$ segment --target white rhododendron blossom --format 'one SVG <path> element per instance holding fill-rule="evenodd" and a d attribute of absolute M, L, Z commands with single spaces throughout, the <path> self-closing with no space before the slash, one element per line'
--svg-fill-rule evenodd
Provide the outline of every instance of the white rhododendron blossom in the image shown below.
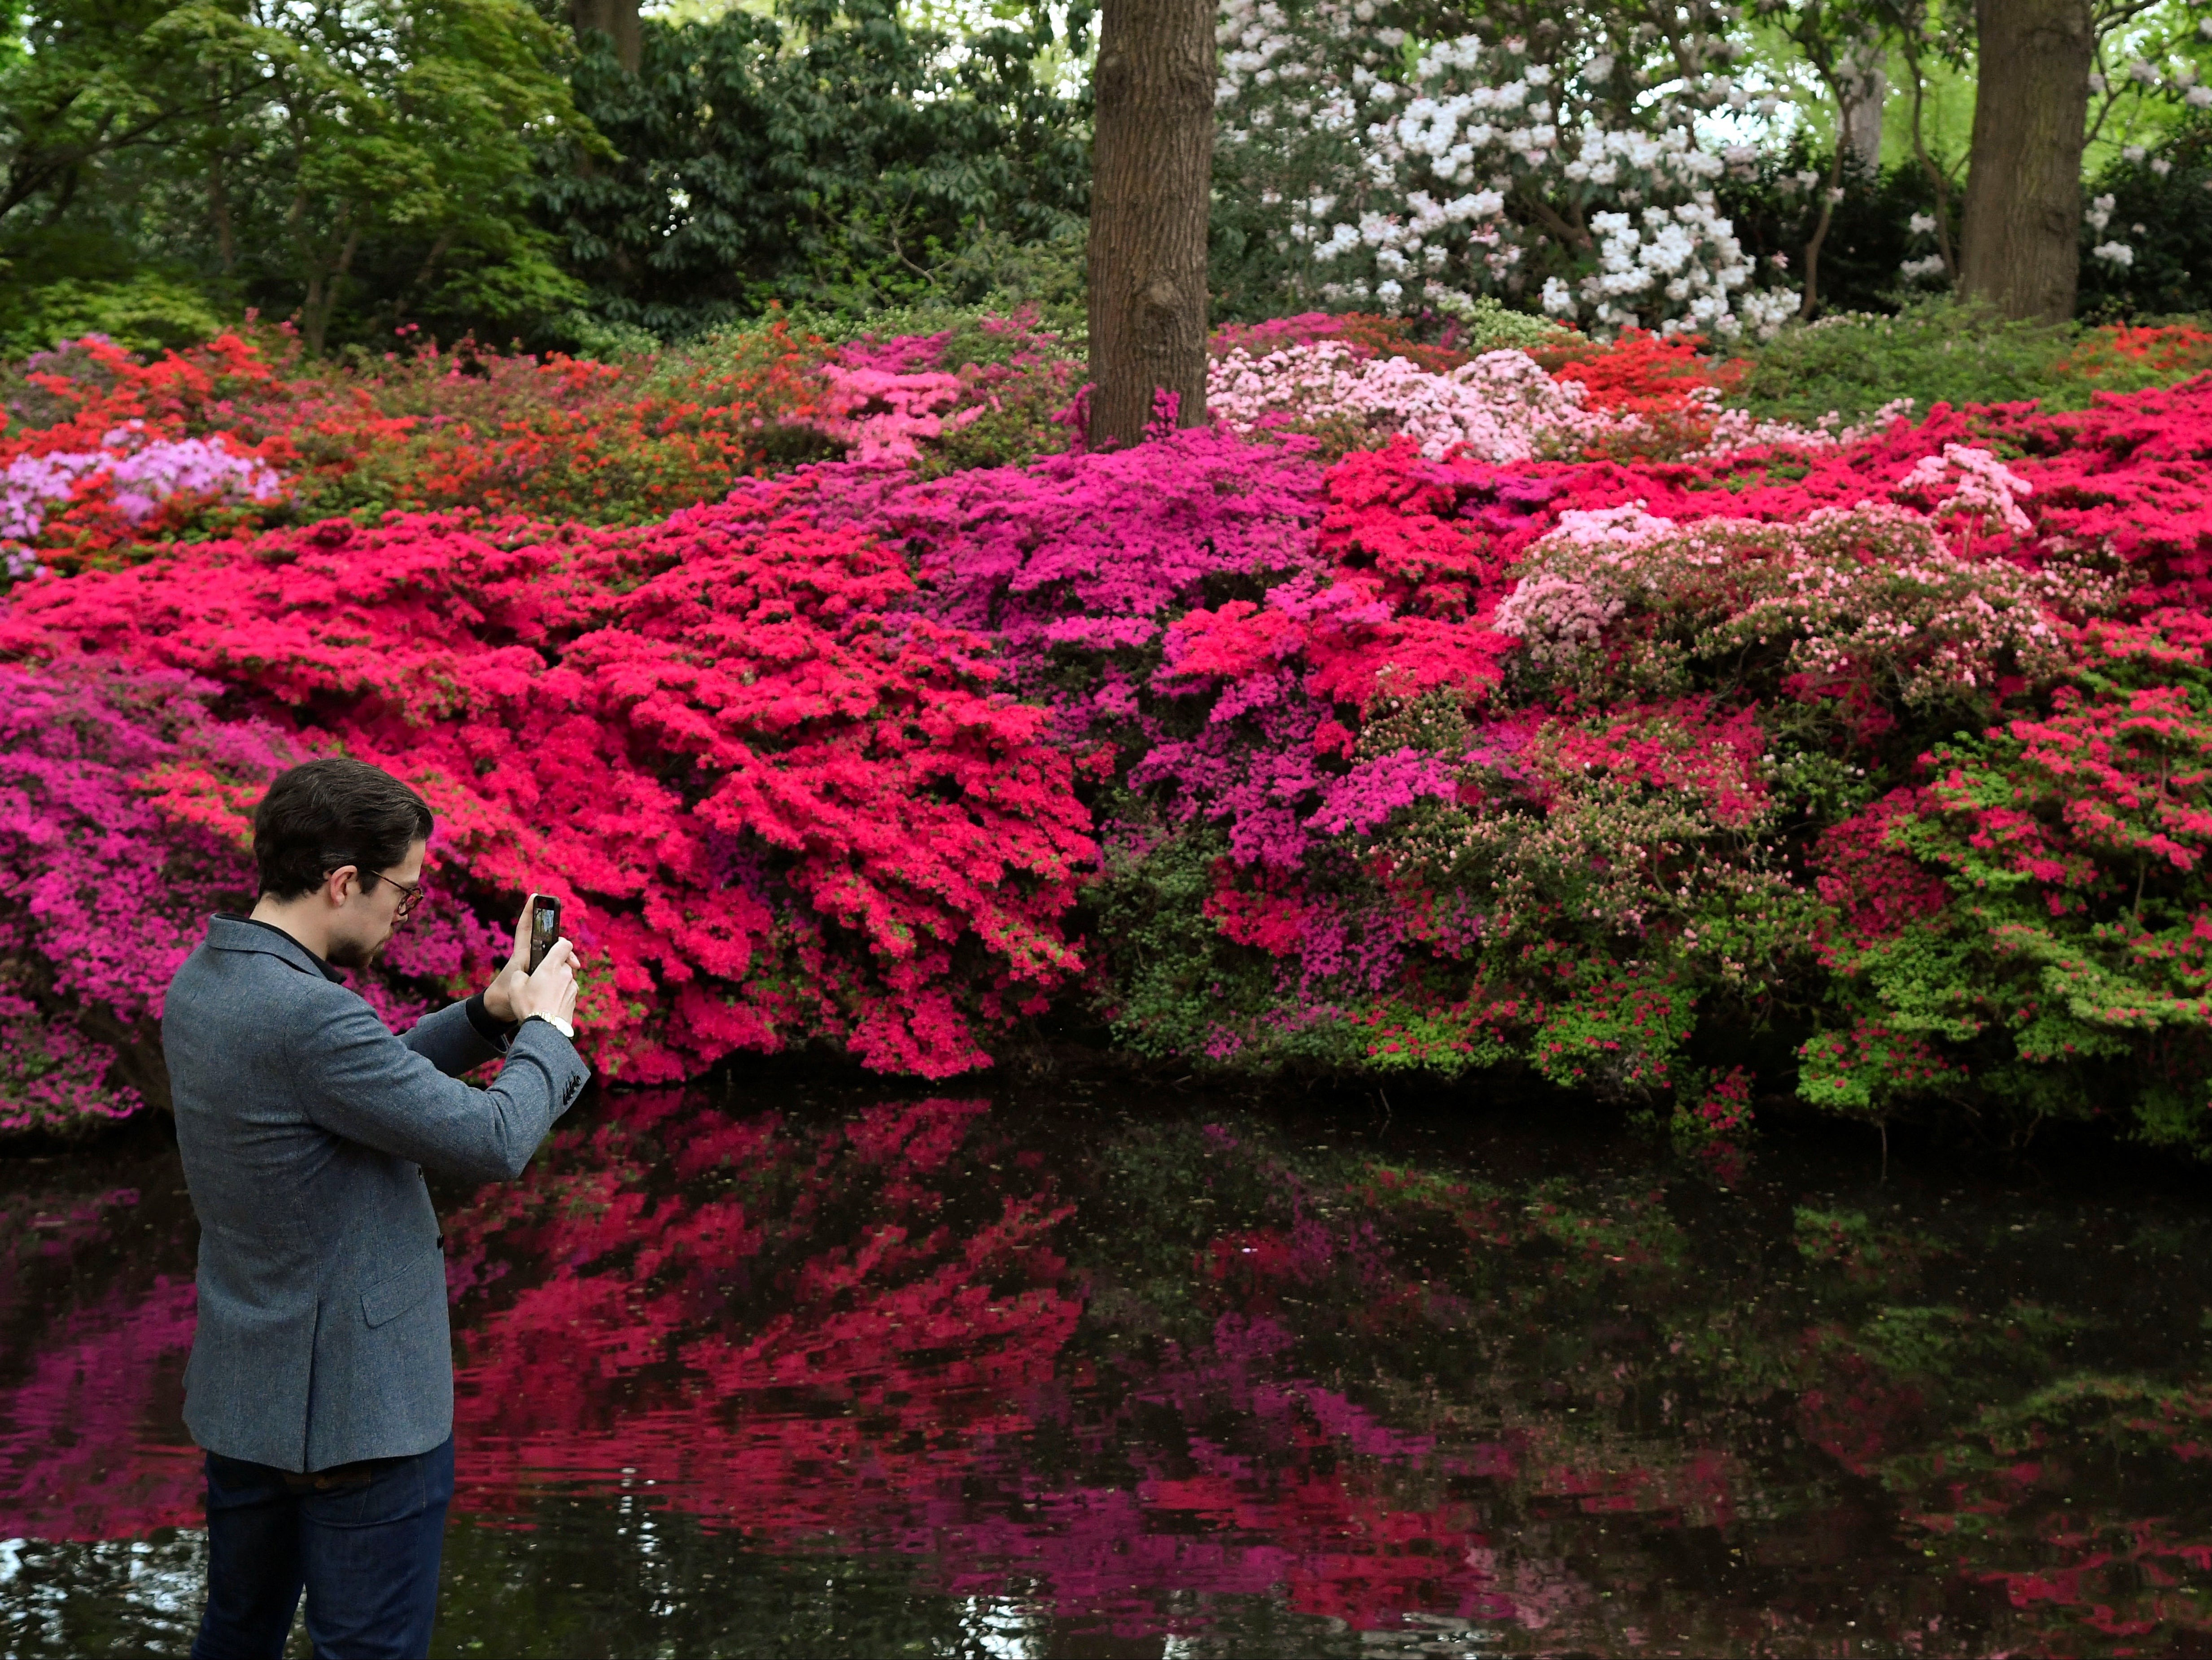
<path fill-rule="evenodd" d="M 1733 165 L 1751 165 L 1744 147 L 1706 148 L 1692 122 L 1699 108 L 1748 108 L 1752 94 L 1723 71 L 1637 110 L 1647 125 L 1628 125 L 1602 90 L 1626 73 L 1610 53 L 1559 51 L 1558 62 L 1539 61 L 1520 40 L 1489 42 L 1475 36 L 1409 45 L 1402 30 L 1376 26 L 1370 0 L 1321 0 L 1292 12 L 1270 0 L 1224 0 L 1219 20 L 1218 143 L 1231 173 L 1257 194 L 1282 198 L 1279 246 L 1292 252 L 1306 294 L 1331 305 L 1464 314 L 1484 293 L 1539 300 L 1547 313 L 1606 336 L 1632 325 L 1664 332 L 1768 335 L 1798 308 L 1794 292 L 1753 286 L 1759 274 L 1715 202 L 1712 184 Z"/>
<path fill-rule="evenodd" d="M 1908 283 L 1948 281 L 1950 273 L 1947 260 L 1940 249 L 1929 249 L 1925 246 L 1940 230 L 1939 222 L 1935 215 L 1917 211 L 1911 216 L 1908 224 L 1909 234 L 1923 244 L 1922 252 L 1900 261 L 1899 273 Z"/>
<path fill-rule="evenodd" d="M 2091 250 L 2091 256 L 2117 267 L 2124 268 L 2132 265 L 2134 256 L 2132 248 L 2129 245 L 2112 240 L 2094 246 Z"/>

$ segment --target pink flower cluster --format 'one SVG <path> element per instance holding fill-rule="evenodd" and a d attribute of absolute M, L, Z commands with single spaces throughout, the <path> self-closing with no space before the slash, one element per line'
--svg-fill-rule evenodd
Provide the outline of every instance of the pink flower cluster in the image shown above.
<path fill-rule="evenodd" d="M 130 1116 L 143 1104 L 137 1091 L 108 1082 L 116 1058 L 112 1048 L 84 1037 L 65 1016 L 46 1011 L 31 1000 L 0 984 L 0 1136 L 33 1130 L 67 1137 L 102 1122 Z"/>
<path fill-rule="evenodd" d="M 966 388 L 958 375 L 940 372 L 895 372 L 875 368 L 849 368 L 826 362 L 819 372 L 828 388 L 810 423 L 834 441 L 848 447 L 851 460 L 861 465 L 902 465 L 920 459 L 920 441 L 936 438 L 979 418 L 986 411 L 978 404 L 949 414 Z"/>
<path fill-rule="evenodd" d="M 35 574 L 39 562 L 27 545 L 38 537 L 50 510 L 105 483 L 112 488 L 114 508 L 132 525 L 146 520 L 161 503 L 179 496 L 209 501 L 228 497 L 262 502 L 275 501 L 282 493 L 282 481 L 267 464 L 234 447 L 221 437 L 174 439 L 149 436 L 142 422 L 134 421 L 108 431 L 99 450 L 18 455 L 0 473 L 0 555 L 10 579 Z"/>
<path fill-rule="evenodd" d="M 986 361 L 945 363 L 952 333 L 861 339 L 832 349 L 812 375 L 822 389 L 811 406 L 790 418 L 845 447 L 848 460 L 865 465 L 902 466 L 925 460 L 925 446 L 944 453 L 944 441 L 978 425 L 1002 424 L 1027 429 L 1017 450 L 1058 449 L 1073 428 L 1074 362 L 1060 351 L 1056 336 L 1038 327 L 1035 307 L 1025 307 L 1010 317 L 981 319 Z"/>
<path fill-rule="evenodd" d="M 218 721 L 207 706 L 220 688 L 174 671 L 126 668 L 112 660 L 44 667 L 0 662 L 0 908 L 15 946 L 29 952 L 54 993 L 137 1022 L 159 1015 L 161 991 L 198 939 L 209 911 L 251 902 L 254 883 L 230 805 L 253 799 L 273 772 L 302 754 L 285 735 L 263 723 Z"/>
<path fill-rule="evenodd" d="M 1243 435 L 1275 428 L 1316 430 L 1336 435 L 1340 447 L 1366 447 L 1395 435 L 1411 439 L 1424 456 L 1436 460 L 1456 450 L 1493 462 L 1522 462 L 1540 454 L 1574 453 L 1620 424 L 1611 417 L 1583 410 L 1579 384 L 1554 380 L 1522 351 L 1496 350 L 1443 374 L 1426 371 L 1402 356 L 1363 356 L 1342 341 L 1287 344 L 1257 358 L 1241 348 L 1211 361 L 1207 392 L 1209 414 Z"/>
<path fill-rule="evenodd" d="M 1893 488 L 1893 494 L 1903 498 L 1936 495 L 1950 486 L 1932 509 L 1938 514 L 1986 518 L 2015 537 L 2033 534 L 2034 525 L 2018 502 L 2033 493 L 2033 486 L 2001 462 L 1989 449 L 1978 446 L 1947 442 L 1941 454 L 1924 457 Z"/>
<path fill-rule="evenodd" d="M 1561 516 L 1561 527 L 1528 550 L 1514 592 L 1498 607 L 1497 626 L 1524 640 L 1531 659 L 1589 683 L 1620 678 L 1626 635 L 1641 633 L 1661 648 L 1710 656 L 1783 642 L 1794 684 L 1802 689 L 1881 677 L 1911 704 L 1990 684 L 2002 670 L 2046 679 L 2071 663 L 2069 621 L 2112 612 L 2124 598 L 2125 585 L 2095 569 L 2058 560 L 2038 569 L 1975 559 L 1950 548 L 1935 521 L 1887 504 L 1814 510 L 1790 526 L 1719 520 L 1680 529 L 1636 506 Z"/>

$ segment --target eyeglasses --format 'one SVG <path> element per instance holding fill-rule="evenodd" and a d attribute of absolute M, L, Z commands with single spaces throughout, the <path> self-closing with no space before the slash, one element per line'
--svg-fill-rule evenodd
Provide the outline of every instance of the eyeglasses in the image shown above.
<path fill-rule="evenodd" d="M 362 873 L 364 883 L 386 882 L 401 891 L 402 897 L 395 913 L 394 921 L 406 920 L 425 891 L 426 884 L 407 885 L 378 873 Z"/>

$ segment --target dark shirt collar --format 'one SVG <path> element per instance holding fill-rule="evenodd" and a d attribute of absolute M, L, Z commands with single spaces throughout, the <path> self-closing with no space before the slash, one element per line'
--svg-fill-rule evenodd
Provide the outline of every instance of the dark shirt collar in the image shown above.
<path fill-rule="evenodd" d="M 309 959 L 325 979 L 338 984 L 346 983 L 343 976 L 323 958 L 283 929 L 265 921 L 234 913 L 216 913 L 216 920 L 240 924 L 264 930 L 292 945 L 297 952 Z"/>

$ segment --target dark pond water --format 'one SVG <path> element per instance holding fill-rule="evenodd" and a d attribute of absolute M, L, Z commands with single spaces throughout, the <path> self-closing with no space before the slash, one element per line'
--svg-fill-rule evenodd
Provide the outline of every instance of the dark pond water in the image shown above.
<path fill-rule="evenodd" d="M 2203 1188 L 2045 1161 L 2002 1176 L 1936 1147 L 1900 1147 L 1883 1176 L 1869 1138 L 1771 1136 L 1741 1169 L 1680 1159 L 1605 1125 L 1483 1106 L 1384 1121 L 1356 1102 L 1331 1114 L 1081 1086 L 987 1097 L 886 1097 L 789 1083 L 750 1094 L 640 1096 L 580 1111 L 520 1184 L 443 1194 L 459 1365 L 460 1493 L 447 1538 L 440 1654 L 1095 1656 L 2172 1653 L 2212 1652 L 2212 1229 Z M 25 1656 L 185 1652 L 198 1614 L 198 1466 L 177 1415 L 192 1313 L 193 1228 L 173 1153 L 151 1125 L 94 1154 L 0 1160 L 0 1651 Z"/>

